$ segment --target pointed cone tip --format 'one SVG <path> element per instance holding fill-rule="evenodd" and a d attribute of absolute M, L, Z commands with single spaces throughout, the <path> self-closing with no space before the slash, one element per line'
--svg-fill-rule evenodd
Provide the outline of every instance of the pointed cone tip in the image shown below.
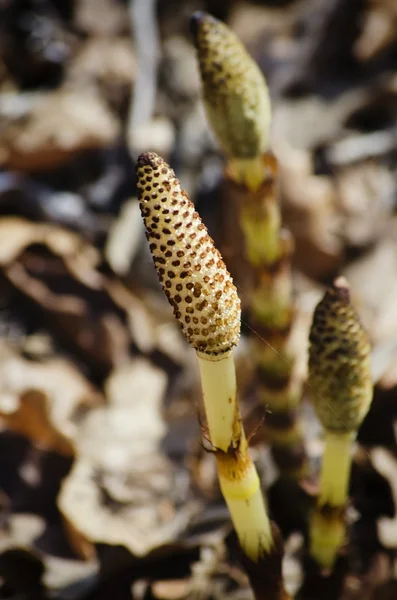
<path fill-rule="evenodd" d="M 334 280 L 332 286 L 332 291 L 337 295 L 339 299 L 346 302 L 350 302 L 350 287 L 347 280 L 344 276 L 340 276 Z"/>
<path fill-rule="evenodd" d="M 153 167 L 154 166 L 155 166 L 158 161 L 161 160 L 159 156 L 154 152 L 150 151 L 146 151 L 148 152 L 141 153 L 138 157 L 136 163 L 137 167 L 148 165 Z"/>
<path fill-rule="evenodd" d="M 197 11 L 192 14 L 190 21 L 190 31 L 194 38 L 198 35 L 200 27 L 203 23 L 207 21 L 218 22 L 218 20 L 210 14 L 203 11 Z"/>

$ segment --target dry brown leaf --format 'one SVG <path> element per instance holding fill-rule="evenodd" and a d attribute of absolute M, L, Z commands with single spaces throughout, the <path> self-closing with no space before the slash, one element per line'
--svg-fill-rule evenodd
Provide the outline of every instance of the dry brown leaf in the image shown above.
<path fill-rule="evenodd" d="M 123 285 L 116 279 L 104 280 L 104 286 L 111 299 L 125 312 L 129 331 L 134 342 L 142 353 L 148 353 L 154 349 L 155 343 L 155 320 L 147 309 L 145 301 L 135 296 Z"/>
<path fill-rule="evenodd" d="M 294 149 L 311 150 L 325 141 L 337 139 L 344 124 L 352 112 L 362 107 L 366 89 L 357 87 L 346 91 L 343 95 L 338 96 L 337 101 L 332 101 L 317 94 L 312 94 L 292 99 L 282 99 L 273 106 L 272 126 L 273 148 L 278 159 L 282 160 L 284 151 L 288 152 L 289 148 L 284 149 L 284 145 L 287 141 Z"/>
<path fill-rule="evenodd" d="M 0 222 L 0 263 L 9 282 L 24 296 L 34 302 L 53 331 L 63 340 L 73 345 L 83 357 L 97 368 L 107 371 L 114 365 L 120 363 L 127 358 L 132 339 L 144 352 L 153 348 L 153 334 L 152 323 L 143 304 L 116 279 L 101 273 L 98 269 L 101 259 L 99 252 L 75 234 L 50 224 L 36 224 L 17 218 L 2 218 Z"/>
<path fill-rule="evenodd" d="M 3 125 L 0 134 L 0 158 L 3 165 L 9 168 L 24 171 L 33 171 L 51 168 L 62 163 L 78 152 L 88 149 L 108 146 L 115 141 L 119 133 L 119 124 L 102 100 L 98 92 L 93 89 L 82 88 L 78 91 L 71 89 L 61 89 L 54 92 L 38 92 L 23 114 L 9 115 L 8 119 L 3 118 Z"/>
<path fill-rule="evenodd" d="M 390 220 L 389 224 L 380 243 L 359 260 L 353 263 L 344 270 L 344 274 L 348 280 L 354 293 L 356 304 L 363 322 L 369 333 L 375 345 L 395 340 L 397 336 L 397 312 L 396 308 L 397 282 L 397 224 L 396 220 Z"/>
<path fill-rule="evenodd" d="M 192 505 L 187 503 L 176 510 L 171 497 L 175 488 L 171 465 L 164 457 L 158 456 L 140 457 L 130 468 L 130 473 L 125 471 L 118 474 L 119 478 L 125 480 L 126 497 L 114 486 L 100 466 L 83 457 L 79 458 L 63 484 L 58 501 L 58 505 L 66 520 L 70 522 L 86 542 L 126 546 L 134 556 L 144 556 L 151 550 L 161 545 L 173 542 L 186 527 L 193 515 Z M 81 541 L 75 549 L 81 551 Z"/>
<path fill-rule="evenodd" d="M 96 559 L 96 553 L 95 546 L 84 534 L 77 530 L 72 521 L 64 517 L 63 522 L 64 529 L 71 547 L 72 547 L 75 553 L 85 561 L 91 561 Z"/>
<path fill-rule="evenodd" d="M 137 69 L 132 40 L 128 37 L 108 36 L 95 36 L 87 40 L 74 58 L 67 72 L 67 82 L 76 87 L 84 88 L 91 85 L 97 86 L 101 96 L 116 114 L 123 114 L 130 99 L 131 89 L 135 79 Z"/>
<path fill-rule="evenodd" d="M 285 39 L 289 30 L 292 34 L 294 15 L 294 9 L 287 11 L 282 9 L 278 10 L 273 7 L 270 8 L 265 6 L 248 3 L 237 2 L 232 11 L 229 21 L 229 25 L 244 44 L 249 46 L 253 41 L 260 39 L 265 36 L 275 35 L 278 33 Z"/>
<path fill-rule="evenodd" d="M 393 210 L 393 205 L 396 189 L 395 179 L 392 173 L 385 166 L 373 161 L 368 160 L 337 170 L 335 177 L 336 190 L 338 195 L 338 203 L 343 213 L 343 238 L 351 246 L 366 246 L 378 240 L 383 233 Z"/>
<path fill-rule="evenodd" d="M 78 296 L 67 294 L 59 295 L 51 292 L 50 288 L 39 280 L 31 276 L 21 263 L 16 263 L 7 268 L 6 275 L 8 279 L 18 290 L 36 303 L 43 311 L 44 318 L 48 321 L 50 328 L 62 339 L 74 345 L 86 360 L 96 364 L 99 368 L 107 370 L 113 365 L 125 359 L 128 354 L 129 339 L 124 324 L 120 319 L 119 315 L 106 311 L 101 314 L 94 314 L 92 310 L 99 305 L 100 301 L 88 304 L 87 300 Z"/>
<path fill-rule="evenodd" d="M 0 222 L 0 266 L 6 266 L 16 260 L 26 246 L 33 244 L 47 244 L 55 254 L 60 255 L 72 256 L 80 252 L 83 248 L 86 256 L 88 249 L 93 264 L 98 263 L 100 258 L 98 251 L 84 243 L 78 235 L 56 226 L 46 224 L 34 223 L 18 217 L 1 217 Z"/>
<path fill-rule="evenodd" d="M 43 532 L 45 528 L 45 522 L 43 518 L 36 515 L 23 513 L 21 514 L 15 514 L 11 516 L 7 525 L 7 531 L 2 530 L 0 537 L 0 553 L 13 548 L 22 548 L 27 550 L 32 548 L 35 539 L 37 539 Z"/>
<path fill-rule="evenodd" d="M 99 564 L 93 557 L 84 561 L 79 561 L 75 559 L 67 559 L 47 554 L 42 556 L 45 567 L 45 572 L 43 578 L 43 583 L 52 593 L 61 591 L 64 598 L 69 590 L 64 589 L 68 587 L 75 590 L 79 585 L 84 587 L 84 582 L 88 580 L 93 581 L 99 570 Z"/>
<path fill-rule="evenodd" d="M 46 450 L 52 450 L 66 456 L 73 456 L 74 450 L 72 442 L 65 436 L 55 428 L 50 419 L 49 412 L 49 402 L 47 396 L 40 390 L 31 389 L 21 394 L 19 398 L 19 404 L 18 408 L 15 412 L 7 413 L 0 411 L 0 415 L 9 429 L 23 435 L 31 440 L 37 445 Z"/>
<path fill-rule="evenodd" d="M 362 61 L 366 61 L 374 58 L 388 46 L 395 42 L 397 29 L 397 6 L 394 0 L 370 0 L 367 4 L 367 9 L 361 27 L 361 34 L 354 46 L 354 52 L 358 59 Z"/>
<path fill-rule="evenodd" d="M 0 342 L 0 417 L 8 428 L 25 436 L 41 448 L 54 451 L 67 456 L 74 455 L 74 443 L 78 430 L 77 417 L 102 401 L 100 396 L 95 390 L 73 365 L 64 359 L 55 359 L 37 362 L 24 359 L 5 342 Z"/>
<path fill-rule="evenodd" d="M 295 250 L 294 259 L 301 270 L 306 274 L 314 278 L 323 277 L 335 272 L 342 260 L 343 246 L 338 234 L 340 224 L 338 215 L 336 211 L 336 198 L 331 179 L 325 176 L 314 176 L 309 152 L 295 149 L 285 144 L 280 144 L 277 149 L 277 153 L 280 164 L 280 192 L 285 206 L 284 211 L 285 224 L 291 231 L 295 239 Z"/>
<path fill-rule="evenodd" d="M 78 458 L 70 474 L 64 481 L 58 501 L 59 507 L 65 519 L 81 537 L 73 536 L 71 541 L 81 553 L 83 544 L 101 542 L 113 545 L 125 545 L 135 556 L 142 556 L 161 544 L 172 542 L 184 529 L 197 508 L 195 503 L 184 501 L 183 506 L 176 507 L 177 499 L 186 494 L 188 489 L 188 479 L 181 487 L 176 484 L 176 468 L 160 453 L 159 445 L 166 428 L 162 418 L 162 404 L 167 382 L 164 372 L 142 359 L 138 359 L 114 371 L 107 383 L 106 388 L 109 405 L 105 407 L 91 411 L 80 431 L 78 447 Z"/>
<path fill-rule="evenodd" d="M 132 47 L 132 40 L 128 37 L 123 37 L 111 36 L 107 37 L 101 36 L 89 38 L 74 58 L 70 66 L 69 77 L 72 81 L 78 82 L 85 85 L 89 82 L 95 82 L 105 86 L 131 86 L 135 77 L 136 67 L 136 62 Z"/>
<path fill-rule="evenodd" d="M 11 515 L 7 524 L 7 530 L 2 530 L 0 537 L 0 552 L 4 552 L 8 550 L 23 549 L 40 559 L 44 563 L 45 569 L 43 577 L 43 583 L 53 591 L 58 591 L 62 588 L 80 581 L 85 577 L 94 575 L 98 570 L 98 565 L 94 560 L 82 562 L 75 559 L 69 559 L 61 558 L 39 551 L 35 547 L 35 541 L 42 536 L 46 528 L 46 524 L 42 517 L 32 514 L 21 513 Z"/>
<path fill-rule="evenodd" d="M 190 579 L 186 578 L 185 579 L 171 580 L 161 580 L 157 581 L 152 585 L 151 590 L 153 596 L 159 600 L 181 600 L 189 597 L 189 593 L 191 585 Z"/>
<path fill-rule="evenodd" d="M 91 34 L 102 35 L 113 35 L 125 31 L 128 26 L 128 17 L 125 6 L 112 0 L 79 0 L 76 2 L 75 15 L 75 23 L 78 28 Z"/>

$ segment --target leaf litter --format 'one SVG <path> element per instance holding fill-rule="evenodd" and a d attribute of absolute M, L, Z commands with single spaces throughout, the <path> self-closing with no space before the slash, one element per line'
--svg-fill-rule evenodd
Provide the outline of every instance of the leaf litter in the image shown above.
<path fill-rule="evenodd" d="M 74 1 L 68 11 L 62 2 L 10 2 L 11 10 L 0 7 L 4 44 L 0 52 L 0 430 L 1 592 L 10 597 L 100 598 L 107 594 L 123 598 L 251 598 L 247 582 L 233 555 L 227 514 L 221 500 L 211 457 L 202 449 L 196 415 L 201 397 L 194 363 L 152 276 L 152 267 L 137 219 L 133 165 L 124 139 L 143 145 L 142 133 L 126 130 L 134 85 L 142 60 L 126 3 Z M 184 2 L 183 16 L 201 7 L 227 19 L 242 38 L 267 75 L 273 96 L 274 116 L 273 146 L 280 162 L 280 190 L 285 224 L 295 236 L 294 279 L 298 309 L 294 342 L 299 350 L 299 374 L 305 378 L 307 334 L 313 309 L 325 285 L 338 273 L 347 275 L 357 307 L 374 344 L 375 400 L 359 434 L 352 484 L 351 541 L 342 571 L 321 587 L 321 577 L 301 560 L 305 526 L 298 509 L 313 498 L 315 485 L 287 489 L 285 482 L 269 489 L 269 505 L 286 538 L 285 579 L 301 600 L 319 597 L 334 600 L 394 600 L 396 593 L 395 486 L 396 472 L 396 339 L 397 315 L 395 307 L 396 173 L 395 47 L 396 11 L 392 0 L 363 1 L 231 2 Z M 181 17 L 159 2 L 160 63 L 153 114 L 141 130 L 169 155 L 216 237 L 220 202 L 216 202 L 220 160 L 201 110 L 190 46 Z M 321 455 L 320 431 L 306 399 L 303 411 L 309 451 L 314 465 Z M 256 414 L 249 391 L 251 356 L 243 344 L 238 354 L 239 379 L 246 395 L 244 415 Z M 252 449 L 268 485 L 274 482 L 270 457 L 256 446 Z"/>

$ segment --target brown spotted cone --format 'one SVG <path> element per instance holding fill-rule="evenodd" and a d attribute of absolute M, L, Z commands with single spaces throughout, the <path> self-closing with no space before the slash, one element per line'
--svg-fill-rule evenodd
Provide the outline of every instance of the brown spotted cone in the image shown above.
<path fill-rule="evenodd" d="M 271 112 L 269 94 L 263 74 L 234 33 L 223 23 L 206 13 L 196 12 L 191 19 L 191 27 L 197 50 L 203 88 L 203 97 L 209 121 L 224 151 L 228 156 L 236 158 L 254 158 L 268 149 Z"/>
<path fill-rule="evenodd" d="M 236 288 L 219 252 L 216 248 L 193 204 L 183 190 L 172 169 L 158 156 L 151 151 L 140 155 L 137 162 L 137 180 L 141 210 L 153 259 L 161 284 L 188 341 L 195 350 L 214 355 L 225 353 L 238 343 L 240 332 L 240 303 Z"/>
<path fill-rule="evenodd" d="M 350 301 L 349 286 L 344 278 L 340 276 L 326 293 L 315 309 L 310 335 L 309 362 L 309 382 L 312 400 L 321 423 L 328 430 L 344 432 L 352 432 L 357 431 L 370 406 L 373 391 L 372 386 L 370 363 L 370 345 L 368 337 L 360 322 L 357 312 Z"/>

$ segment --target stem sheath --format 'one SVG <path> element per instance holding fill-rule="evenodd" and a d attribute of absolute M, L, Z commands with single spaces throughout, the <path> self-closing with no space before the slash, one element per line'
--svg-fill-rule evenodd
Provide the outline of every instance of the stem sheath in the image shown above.
<path fill-rule="evenodd" d="M 326 430 L 325 437 L 325 444 L 320 479 L 320 491 L 317 506 L 311 518 L 310 531 L 310 552 L 314 559 L 324 568 L 332 568 L 340 548 L 344 542 L 346 530 L 344 514 L 347 499 L 352 457 L 351 453 L 355 432 L 335 432 Z"/>
<path fill-rule="evenodd" d="M 217 454 L 218 473 L 221 490 L 229 510 L 233 524 L 243 551 L 254 563 L 266 554 L 270 553 L 273 543 L 271 529 L 257 471 L 249 456 L 245 439 L 241 441 L 245 447 L 241 454 L 231 455 Z"/>
<path fill-rule="evenodd" d="M 222 355 L 214 356 L 198 352 L 197 354 L 200 370 L 202 390 L 205 410 L 211 443 L 217 449 L 227 452 L 230 446 L 233 446 L 234 440 L 234 426 L 237 406 L 236 403 L 236 376 L 232 350 Z"/>
<path fill-rule="evenodd" d="M 310 554 L 321 567 L 328 569 L 332 569 L 336 559 L 339 550 L 345 541 L 346 529 L 343 512 L 333 518 L 316 510 L 312 516 L 310 531 Z"/>
<path fill-rule="evenodd" d="M 348 489 L 352 458 L 351 452 L 355 434 L 350 432 L 346 433 L 339 433 L 326 431 L 325 436 L 325 443 L 320 480 L 320 490 L 319 502 L 320 506 L 329 505 L 335 507 L 344 507 L 348 496 Z"/>
<path fill-rule="evenodd" d="M 273 543 L 270 523 L 257 472 L 249 454 L 247 442 L 242 425 L 240 413 L 236 398 L 236 377 L 232 351 L 225 354 L 214 356 L 197 353 L 199 361 L 204 403 L 208 426 L 210 440 L 215 449 L 220 487 L 230 513 L 242 550 L 254 564 L 271 551 Z"/>

